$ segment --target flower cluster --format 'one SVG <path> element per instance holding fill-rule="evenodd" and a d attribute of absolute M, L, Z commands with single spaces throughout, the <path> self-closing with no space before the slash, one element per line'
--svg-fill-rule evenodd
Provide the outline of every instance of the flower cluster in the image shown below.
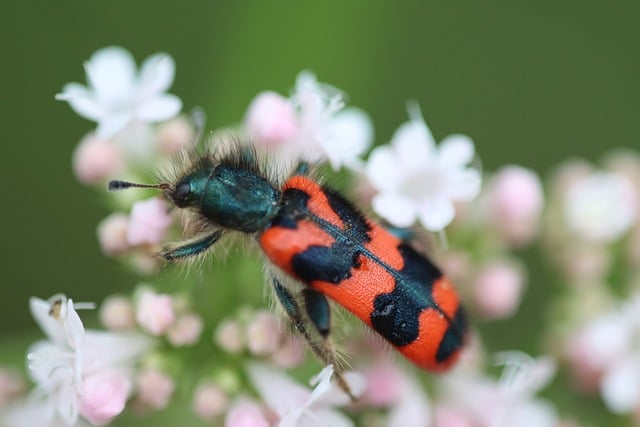
<path fill-rule="evenodd" d="M 562 279 L 563 297 L 556 302 L 556 319 L 561 320 L 549 335 L 552 342 L 563 342 L 559 356 L 566 360 L 575 386 L 584 393 L 599 393 L 607 408 L 615 413 L 640 415 L 640 390 L 637 386 L 640 371 L 638 342 L 640 331 L 638 313 L 640 309 L 640 238 L 640 156 L 636 153 L 627 150 L 613 152 L 604 159 L 602 167 L 598 167 L 584 160 L 573 160 L 558 167 L 551 182 L 550 206 L 546 215 L 545 244 L 555 258 L 549 260 L 556 268 Z"/>
<path fill-rule="evenodd" d="M 39 425 L 77 425 L 80 417 L 95 425 L 107 424 L 124 410 L 126 402 L 133 390 L 134 365 L 138 358 L 151 347 L 152 341 L 143 335 L 135 332 L 125 333 L 111 333 L 85 329 L 76 309 L 87 305 L 77 304 L 60 293 L 47 301 L 36 298 L 31 299 L 30 306 L 33 317 L 47 336 L 47 340 L 41 341 L 32 346 L 27 357 L 30 377 L 36 386 L 24 402 L 11 408 L 3 422 L 10 426 Z"/>
<path fill-rule="evenodd" d="M 350 338 L 334 340 L 351 358 L 323 368 L 308 358 L 304 339 L 274 310 L 267 308 L 254 284 L 261 281 L 256 261 L 229 253 L 225 264 L 215 265 L 215 276 L 205 267 L 197 274 L 181 274 L 181 287 L 164 285 L 157 254 L 164 244 L 193 226 L 159 195 L 147 199 L 134 192 L 105 193 L 104 186 L 111 178 L 152 183 L 154 171 L 170 163 L 173 155 L 196 148 L 204 125 L 202 115 L 181 116 L 182 100 L 167 92 L 173 83 L 175 65 L 169 54 L 158 53 L 145 60 L 138 70 L 130 53 L 116 46 L 99 50 L 86 62 L 87 86 L 71 82 L 55 98 L 68 102 L 74 111 L 98 125 L 81 140 L 71 160 L 78 181 L 98 188 L 112 212 L 96 226 L 100 249 L 146 278 L 130 295 L 108 295 L 97 312 L 104 331 L 86 329 L 76 310 L 89 307 L 58 295 L 48 300 L 31 299 L 32 315 L 48 338 L 30 347 L 27 358 L 32 390 L 27 395 L 25 381 L 9 369 L 0 368 L 0 427 L 39 425 L 47 427 L 107 425 L 123 412 L 134 411 L 141 416 L 172 407 L 218 426 L 310 426 L 473 427 L 579 425 L 551 401 L 538 396 L 547 387 L 599 393 L 609 412 L 640 416 L 640 268 L 640 155 L 630 151 L 611 154 L 600 168 L 581 160 L 561 165 L 546 186 L 534 171 L 519 165 L 506 165 L 493 172 L 480 171 L 473 139 L 460 134 L 447 136 L 437 143 L 416 103 L 408 103 L 409 121 L 400 124 L 387 143 L 374 146 L 373 124 L 364 110 L 346 105 L 346 94 L 305 71 L 298 75 L 289 97 L 268 90 L 256 95 L 233 133 L 247 136 L 285 174 L 302 158 L 328 174 L 342 170 L 341 178 L 351 180 L 360 205 L 376 214 L 383 225 L 435 259 L 456 287 L 475 322 L 459 364 L 448 375 L 427 377 L 393 357 L 387 345 L 346 318 L 335 319 L 333 329 Z M 549 324 L 539 324 L 529 342 L 545 337 L 551 354 L 533 358 L 517 350 L 489 355 L 496 340 L 492 327 L 502 319 L 516 319 L 533 283 L 526 252 L 539 249 L 544 261 L 555 267 L 560 283 L 546 302 L 551 309 Z M 565 383 L 557 369 L 571 372 L 574 383 Z M 357 403 L 347 395 L 335 377 L 346 382 Z"/>

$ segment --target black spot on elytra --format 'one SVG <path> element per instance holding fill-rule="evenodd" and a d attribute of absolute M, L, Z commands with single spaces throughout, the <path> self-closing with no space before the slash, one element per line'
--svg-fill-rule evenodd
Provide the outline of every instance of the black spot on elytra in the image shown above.
<path fill-rule="evenodd" d="M 361 264 L 359 246 L 370 241 L 369 235 L 370 227 L 363 215 L 358 212 L 350 203 L 339 194 L 329 189 L 322 188 L 327 199 L 330 207 L 342 221 L 343 225 L 339 230 L 331 231 L 327 226 L 338 227 L 329 223 L 323 218 L 318 218 L 309 212 L 307 205 L 310 196 L 301 190 L 287 190 L 283 199 L 283 208 L 272 225 L 285 226 L 295 224 L 302 219 L 308 220 L 316 223 L 335 238 L 335 242 L 329 246 L 314 245 L 291 257 L 291 265 L 297 276 L 305 282 L 322 281 L 337 284 L 351 277 L 353 268 L 357 268 Z"/>
<path fill-rule="evenodd" d="M 464 335 L 467 328 L 467 321 L 465 313 L 461 305 L 459 306 L 454 316 L 453 321 L 449 326 L 439 345 L 436 355 L 437 362 L 444 362 L 456 352 L 463 344 Z"/>
<path fill-rule="evenodd" d="M 406 302 L 400 294 L 394 292 L 378 295 L 374 302 L 374 309 L 370 317 L 374 329 L 390 342 L 398 346 L 406 345 L 414 341 L 418 336 L 418 318 L 416 313 L 420 313 L 413 304 Z"/>
<path fill-rule="evenodd" d="M 405 264 L 403 269 L 399 271 L 393 291 L 386 293 L 380 294 L 375 298 L 373 310 L 370 319 L 375 330 L 394 345 L 399 346 L 410 344 L 419 337 L 419 315 L 426 308 L 435 306 L 432 293 L 433 283 L 441 276 L 441 272 L 427 259 L 421 255 L 405 242 L 397 246 Z"/>

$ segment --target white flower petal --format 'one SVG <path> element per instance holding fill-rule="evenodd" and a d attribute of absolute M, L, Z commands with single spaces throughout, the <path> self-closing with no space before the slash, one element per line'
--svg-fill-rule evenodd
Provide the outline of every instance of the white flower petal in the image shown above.
<path fill-rule="evenodd" d="M 412 379 L 408 379 L 407 389 L 403 396 L 390 412 L 387 423 L 388 427 L 428 427 L 432 425 L 432 414 L 431 403 L 419 384 Z"/>
<path fill-rule="evenodd" d="M 637 358 L 632 357 L 615 364 L 610 371 L 606 373 L 602 381 L 601 390 L 602 397 L 606 405 L 612 412 L 619 413 L 627 413 L 635 410 L 640 402 L 640 363 Z"/>
<path fill-rule="evenodd" d="M 31 297 L 29 301 L 30 309 L 32 315 L 40 327 L 50 340 L 58 344 L 66 342 L 64 335 L 64 331 L 59 322 L 49 314 L 51 307 L 51 303 L 36 297 Z"/>
<path fill-rule="evenodd" d="M 169 94 L 165 94 L 160 96 L 155 97 L 140 105 L 136 112 L 136 116 L 141 119 L 148 122 L 157 122 L 167 120 L 173 117 L 179 113 L 182 107 L 182 102 L 177 96 Z"/>
<path fill-rule="evenodd" d="M 404 172 L 398 164 L 397 158 L 392 148 L 388 146 L 380 146 L 373 149 L 369 157 L 365 170 L 367 176 L 371 184 L 379 191 L 396 191 L 401 187 Z"/>
<path fill-rule="evenodd" d="M 62 385 L 58 391 L 57 389 L 55 406 L 58 414 L 66 426 L 73 426 L 76 422 L 78 418 L 78 395 L 76 389 L 69 385 Z"/>
<path fill-rule="evenodd" d="M 154 342 L 149 336 L 137 333 L 116 333 L 100 331 L 89 330 L 85 332 L 84 343 L 84 368 L 87 373 L 92 373 L 100 371 L 106 366 L 126 366 L 139 355 L 151 348 Z"/>
<path fill-rule="evenodd" d="M 344 110 L 336 114 L 334 118 L 327 124 L 326 137 L 322 143 L 324 151 L 329 159 L 334 170 L 338 169 L 344 164 L 348 165 L 353 164 L 355 160 L 367 150 L 373 141 L 373 127 L 369 116 L 362 110 L 352 107 Z"/>
<path fill-rule="evenodd" d="M 331 375 L 327 378 L 323 378 L 321 382 L 315 388 L 309 401 L 309 406 L 345 406 L 352 402 L 350 397 L 340 387 L 336 381 L 330 381 Z M 363 395 L 366 389 L 366 379 L 361 373 L 350 371 L 342 374 L 344 379 L 349 386 L 351 392 L 355 397 L 359 397 Z M 324 375 L 322 371 L 320 375 Z M 331 374 L 334 374 L 332 369 Z"/>
<path fill-rule="evenodd" d="M 166 91 L 170 87 L 173 82 L 175 74 L 175 63 L 172 57 L 165 53 L 157 53 L 147 58 L 144 62 L 141 67 L 139 78 L 140 92 L 140 96 L 145 98 L 154 94 Z"/>
<path fill-rule="evenodd" d="M 307 411 L 303 412 L 295 424 L 284 424 L 285 420 L 284 418 L 279 426 L 279 427 L 283 427 L 286 425 L 298 427 L 353 427 L 354 423 L 345 415 L 335 410 L 323 408 L 312 412 Z"/>
<path fill-rule="evenodd" d="M 390 223 L 398 227 L 409 227 L 415 222 L 417 215 L 416 205 L 404 196 L 393 193 L 382 193 L 375 196 L 372 200 L 372 207 L 375 212 Z"/>
<path fill-rule="evenodd" d="M 110 139 L 126 127 L 132 118 L 131 111 L 125 111 L 121 113 L 112 113 L 102 118 L 99 122 L 95 133 L 97 138 Z"/>
<path fill-rule="evenodd" d="M 624 175 L 608 172 L 595 172 L 571 186 L 566 197 L 565 206 L 565 218 L 569 228 L 582 238 L 597 242 L 607 243 L 615 240 L 627 232 L 634 224 L 638 216 L 637 207 L 637 196 L 630 181 Z"/>
<path fill-rule="evenodd" d="M 135 74 L 136 68 L 134 59 L 128 51 L 119 47 L 108 47 L 95 52 L 85 66 L 88 81 L 95 91 L 97 101 L 101 104 L 106 104 L 119 106 L 131 96 L 135 82 Z"/>
<path fill-rule="evenodd" d="M 473 159 L 475 152 L 473 141 L 468 136 L 456 134 L 457 135 L 451 135 L 442 140 L 439 145 L 439 162 L 441 165 L 452 166 L 462 166 L 470 163 Z"/>
<path fill-rule="evenodd" d="M 501 386 L 507 395 L 524 398 L 536 393 L 549 384 L 555 375 L 557 369 L 556 360 L 549 356 L 543 356 L 534 358 L 527 354 L 519 351 L 504 351 L 493 355 L 497 365 L 503 365 L 504 369 L 500 379 Z"/>
<path fill-rule="evenodd" d="M 71 348 L 78 349 L 82 344 L 85 334 L 85 329 L 79 316 L 73 306 L 73 301 L 70 299 L 67 300 L 66 317 L 63 323 L 67 342 Z"/>
<path fill-rule="evenodd" d="M 418 217 L 423 226 L 428 230 L 433 232 L 437 232 L 442 230 L 453 221 L 455 214 L 455 209 L 453 204 L 450 200 L 443 198 L 432 198 L 422 202 L 418 211 Z"/>
<path fill-rule="evenodd" d="M 442 190 L 452 199 L 456 201 L 469 201 L 474 199 L 479 194 L 481 186 L 481 175 L 477 170 L 469 168 L 467 169 L 457 169 L 450 172 L 446 178 L 446 188 Z"/>
<path fill-rule="evenodd" d="M 65 85 L 62 92 L 56 95 L 56 100 L 67 101 L 72 109 L 80 116 L 97 122 L 104 114 L 104 109 L 95 100 L 92 93 L 85 87 L 77 83 L 70 83 Z"/>
<path fill-rule="evenodd" d="M 396 131 L 392 137 L 391 144 L 397 155 L 398 162 L 396 167 L 410 173 L 414 171 L 418 171 L 428 162 L 434 160 L 435 142 L 432 135 L 425 122 L 420 120 L 411 120 L 401 125 Z"/>
<path fill-rule="evenodd" d="M 558 418 L 554 407 L 547 402 L 539 399 L 533 399 L 531 400 L 522 402 L 514 407 L 505 409 L 506 414 L 502 421 L 502 425 L 507 426 L 530 427 L 553 427 L 558 425 Z"/>
<path fill-rule="evenodd" d="M 309 399 L 310 391 L 300 385 L 282 373 L 275 369 L 258 363 L 252 363 L 247 366 L 249 377 L 253 385 L 269 407 L 280 417 L 284 417 L 288 412 L 295 408 L 300 408 Z"/>

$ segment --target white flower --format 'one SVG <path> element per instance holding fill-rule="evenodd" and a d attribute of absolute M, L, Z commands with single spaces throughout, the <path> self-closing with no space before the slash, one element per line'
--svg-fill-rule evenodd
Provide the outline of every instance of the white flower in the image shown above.
<path fill-rule="evenodd" d="M 420 385 L 415 378 L 407 376 L 404 380 L 406 381 L 406 387 L 397 403 L 390 409 L 387 425 L 390 427 L 431 427 L 432 411 L 431 403 Z"/>
<path fill-rule="evenodd" d="M 449 401 L 446 406 L 456 409 L 465 414 L 467 418 L 474 421 L 474 425 L 485 427 L 505 427 L 509 426 L 530 427 L 555 427 L 558 421 L 555 408 L 546 401 L 538 398 L 534 395 L 549 383 L 555 373 L 556 366 L 554 360 L 548 357 L 534 359 L 523 353 L 517 352 L 507 352 L 498 354 L 498 363 L 505 366 L 503 373 L 498 382 L 479 373 L 475 374 L 460 370 L 444 380 L 448 390 Z"/>
<path fill-rule="evenodd" d="M 331 408 L 337 406 L 343 406 L 350 403 L 350 398 L 330 380 L 334 372 L 332 364 L 326 367 L 309 382 L 316 387 L 310 391 L 275 369 L 259 364 L 251 364 L 248 368 L 249 377 L 261 396 L 267 404 L 280 418 L 279 427 L 322 427 L 326 426 L 339 427 L 348 427 L 353 426 L 353 422 L 346 416 Z M 365 386 L 363 377 L 354 372 L 348 372 L 343 375 L 355 394 L 359 396 L 364 392 Z"/>
<path fill-rule="evenodd" d="M 452 222 L 455 215 L 454 201 L 470 201 L 477 196 L 480 189 L 481 179 L 480 172 L 466 165 L 474 158 L 474 145 L 471 139 L 462 135 L 452 135 L 446 138 L 437 146 L 424 120 L 415 112 L 410 120 L 399 127 L 392 137 L 391 146 L 381 146 L 373 149 L 366 166 L 366 175 L 373 186 L 379 193 L 371 200 L 374 211 L 392 224 L 399 227 L 409 227 L 418 219 L 428 231 L 441 231 Z"/>
<path fill-rule="evenodd" d="M 576 183 L 568 190 L 565 207 L 565 220 L 575 234 L 587 240 L 603 243 L 614 241 L 628 231 L 637 219 L 636 201 L 637 197 L 631 184 L 626 177 L 619 174 L 608 172 L 595 172 Z"/>
<path fill-rule="evenodd" d="M 0 426 L 5 427 L 24 427 L 28 426 L 49 427 L 90 427 L 90 424 L 79 418 L 74 424 L 69 424 L 58 418 L 47 418 L 46 414 L 49 408 L 45 404 L 31 400 L 26 400 L 4 409 L 0 414 Z"/>
<path fill-rule="evenodd" d="M 373 139 L 373 128 L 369 117 L 362 110 L 352 107 L 344 109 L 344 94 L 334 87 L 319 83 L 311 72 L 303 71 L 297 76 L 295 90 L 290 100 L 272 92 L 264 92 L 258 95 L 251 104 L 245 119 L 245 126 L 258 145 L 266 146 L 276 151 L 278 157 L 288 160 L 296 160 L 300 158 L 312 162 L 329 161 L 335 171 L 344 166 L 359 170 L 363 165 L 359 157 L 369 148 Z"/>
<path fill-rule="evenodd" d="M 119 47 L 108 47 L 96 51 L 85 65 L 89 88 L 77 83 L 70 83 L 64 86 L 63 92 L 56 95 L 56 99 L 69 102 L 73 110 L 81 116 L 98 123 L 96 134 L 99 138 L 111 138 L 133 121 L 156 122 L 170 119 L 180 111 L 182 105 L 180 99 L 173 95 L 163 93 L 171 86 L 174 77 L 175 65 L 172 57 L 165 53 L 158 53 L 146 59 L 137 73 L 134 60 L 129 52 Z"/>
<path fill-rule="evenodd" d="M 334 170 L 339 169 L 343 164 L 352 167 L 358 167 L 359 161 L 358 157 L 368 149 L 373 139 L 373 129 L 369 118 L 362 110 L 354 108 L 343 109 L 344 105 L 344 95 L 337 89 L 328 85 L 318 83 L 314 74 L 308 71 L 302 71 L 296 79 L 296 88 L 291 100 L 299 115 L 299 127 L 295 141 L 301 151 L 301 155 L 308 160 L 313 161 L 328 159 Z"/>
<path fill-rule="evenodd" d="M 636 353 L 631 353 L 625 358 L 612 365 L 610 370 L 605 373 L 602 379 L 600 392 L 603 400 L 608 409 L 615 413 L 631 413 L 636 410 L 640 401 L 640 362 L 639 358 L 640 354 Z"/>
<path fill-rule="evenodd" d="M 75 309 L 90 307 L 85 304 L 74 305 L 72 300 L 62 295 L 57 295 L 46 301 L 36 298 L 30 298 L 30 306 L 33 317 L 47 336 L 49 340 L 38 342 L 32 346 L 27 357 L 29 364 L 29 372 L 36 386 L 31 396 L 32 404 L 42 408 L 41 415 L 44 420 L 55 425 L 58 421 L 68 426 L 75 425 L 84 394 L 83 383 L 85 379 L 91 377 L 94 384 L 98 374 L 106 373 L 105 380 L 110 380 L 117 376 L 124 381 L 129 381 L 134 359 L 150 346 L 150 341 L 145 337 L 133 334 L 122 334 L 93 331 L 86 331 Z M 105 399 L 105 404 L 113 403 Z"/>
<path fill-rule="evenodd" d="M 586 364 L 601 375 L 599 386 L 602 399 L 609 410 L 615 413 L 630 413 L 637 409 L 640 404 L 640 349 L 638 345 L 640 334 L 640 293 L 636 293 L 630 297 L 622 304 L 605 314 L 589 322 L 577 335 L 579 354 Z"/>

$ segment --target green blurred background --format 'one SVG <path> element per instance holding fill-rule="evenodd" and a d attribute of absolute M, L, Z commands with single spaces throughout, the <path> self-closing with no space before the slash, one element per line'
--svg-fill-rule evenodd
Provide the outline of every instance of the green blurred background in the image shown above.
<path fill-rule="evenodd" d="M 2 34 L 2 129 L 5 133 L 2 160 L 2 296 L 0 300 L 0 338 L 35 329 L 26 307 L 29 295 L 47 298 L 60 290 L 80 301 L 100 301 L 105 294 L 129 290 L 138 280 L 99 252 L 94 227 L 108 212 L 96 193 L 75 181 L 70 168 L 71 152 L 84 133 L 95 127 L 72 112 L 66 103 L 54 101 L 54 95 L 69 81 L 86 82 L 82 64 L 97 48 L 117 44 L 132 51 L 138 62 L 154 52 L 167 51 L 177 60 L 177 75 L 171 92 L 181 97 L 187 110 L 200 105 L 207 111 L 209 129 L 239 122 L 253 96 L 266 88 L 287 94 L 299 70 L 312 69 L 320 79 L 348 92 L 352 104 L 364 108 L 374 118 L 377 143 L 388 141 L 394 129 L 407 118 L 405 100 L 417 99 L 437 140 L 456 131 L 473 137 L 486 170 L 514 161 L 544 173 L 564 158 L 578 155 L 595 160 L 611 146 L 638 147 L 637 128 L 640 97 L 639 2 L 514 2 L 444 1 L 432 2 L 352 1 L 294 2 L 132 1 L 26 0 L 4 3 L 0 23 Z M 524 308 L 539 312 L 540 307 Z"/>

